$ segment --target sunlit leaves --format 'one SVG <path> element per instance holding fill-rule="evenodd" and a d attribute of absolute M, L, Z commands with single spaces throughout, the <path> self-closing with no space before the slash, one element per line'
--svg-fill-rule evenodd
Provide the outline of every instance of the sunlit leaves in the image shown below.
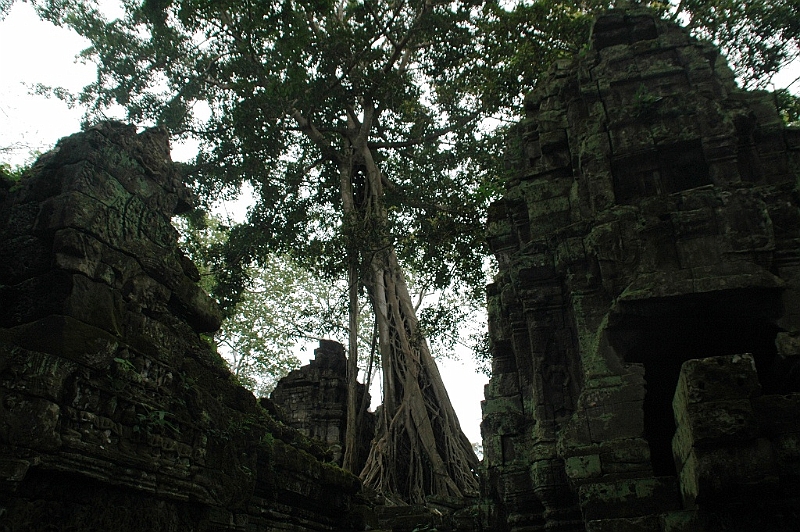
<path fill-rule="evenodd" d="M 796 125 L 800 124 L 800 96 L 792 94 L 787 90 L 776 91 L 777 105 L 779 111 L 785 123 L 792 125 Z"/>

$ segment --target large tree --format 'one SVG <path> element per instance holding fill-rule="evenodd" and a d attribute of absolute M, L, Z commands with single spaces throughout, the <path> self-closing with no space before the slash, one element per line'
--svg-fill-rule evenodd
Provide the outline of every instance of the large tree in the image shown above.
<path fill-rule="evenodd" d="M 176 134 L 200 138 L 202 147 L 190 173 L 198 190 L 211 198 L 249 182 L 259 198 L 246 224 L 230 234 L 224 281 L 234 295 L 244 284 L 242 273 L 266 252 L 289 254 L 321 272 L 346 274 L 350 295 L 350 381 L 355 382 L 358 295 L 364 289 L 376 316 L 384 393 L 381 427 L 362 477 L 369 486 L 412 502 L 431 494 L 459 496 L 475 492 L 477 460 L 461 430 L 421 330 L 401 266 L 410 269 L 424 287 L 481 286 L 481 212 L 496 186 L 490 178 L 500 143 L 477 124 L 496 113 L 503 116 L 558 55 L 575 53 L 589 37 L 589 15 L 609 3 L 589 0 L 570 3 L 546 0 L 510 4 L 502 2 L 410 0 L 125 0 L 123 18 L 107 21 L 91 1 L 53 0 L 39 3 L 42 17 L 74 28 L 93 43 L 84 55 L 98 62 L 98 79 L 77 99 L 96 116 L 118 103 L 133 122 L 162 124 Z M 683 14 L 684 7 L 661 3 L 655 6 L 666 14 Z M 350 401 L 350 419 L 356 418 L 356 402 Z"/>
<path fill-rule="evenodd" d="M 325 273 L 346 272 L 350 289 L 351 338 L 355 339 L 359 290 L 366 290 L 376 318 L 384 394 L 380 432 L 362 477 L 373 487 L 406 500 L 421 501 L 429 494 L 461 496 L 477 492 L 476 457 L 459 424 L 421 330 L 399 261 L 403 261 L 426 286 L 442 287 L 459 282 L 479 286 L 481 252 L 481 211 L 489 194 L 477 170 L 483 169 L 483 161 L 472 162 L 474 146 L 484 141 L 472 126 L 488 110 L 479 90 L 483 66 L 474 43 L 481 3 L 438 4 L 428 1 L 371 2 L 167 1 L 126 2 L 124 19 L 108 21 L 88 2 L 56 2 L 42 6 L 44 17 L 71 25 L 93 42 L 88 54 L 99 59 L 99 80 L 80 97 L 99 114 L 112 104 L 122 104 L 133 122 L 154 122 L 201 139 L 202 149 L 191 172 L 199 187 L 211 196 L 249 180 L 258 198 L 246 227 L 231 232 L 228 268 L 245 270 L 251 260 L 265 257 L 264 251 L 290 254 Z M 350 380 L 356 379 L 357 343 L 350 341 Z M 199 119 L 192 113 L 201 101 L 208 116 Z M 231 285 L 243 282 L 230 275 Z"/>

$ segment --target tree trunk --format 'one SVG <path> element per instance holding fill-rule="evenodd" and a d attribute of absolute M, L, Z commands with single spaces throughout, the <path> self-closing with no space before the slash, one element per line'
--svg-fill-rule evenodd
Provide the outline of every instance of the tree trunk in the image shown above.
<path fill-rule="evenodd" d="M 357 408 L 358 341 L 358 293 L 359 281 L 356 267 L 351 260 L 348 273 L 349 293 L 349 304 L 348 308 L 349 324 L 349 344 L 347 364 L 347 412 L 344 447 L 343 468 L 353 473 L 358 474 L 356 470 L 359 450 L 358 439 L 360 424 L 360 413 Z"/>
<path fill-rule="evenodd" d="M 365 484 L 384 494 L 394 495 L 407 502 L 422 503 L 428 495 L 463 497 L 477 494 L 478 488 L 476 473 L 478 462 L 470 443 L 462 431 L 435 363 L 429 352 L 425 339 L 421 337 L 412 302 L 394 252 L 389 249 L 373 259 L 370 282 L 379 325 L 384 385 L 384 401 L 380 426 L 361 477 Z"/>
<path fill-rule="evenodd" d="M 359 419 L 357 408 L 358 339 L 358 289 L 360 285 L 360 280 L 358 274 L 358 253 L 357 244 L 354 233 L 350 229 L 347 235 L 348 287 L 348 318 L 349 334 L 347 368 L 347 404 L 343 464 L 343 468 L 357 474 Z M 355 210 L 353 184 L 353 163 L 352 150 L 347 150 L 348 155 L 340 166 L 340 186 L 345 219 L 352 223 L 356 214 Z"/>
<path fill-rule="evenodd" d="M 463 433 L 435 363 L 421 334 L 414 308 L 406 283 L 388 234 L 384 232 L 377 246 L 373 244 L 370 256 L 361 256 L 369 267 L 365 283 L 369 289 L 378 326 L 383 380 L 383 407 L 377 433 L 361 477 L 365 484 L 386 495 L 411 503 L 424 503 L 427 495 L 463 497 L 478 494 L 477 472 L 478 460 L 469 441 Z M 383 191 L 381 174 L 365 144 L 361 148 L 366 178 L 364 206 L 360 213 L 377 233 L 388 226 L 388 215 L 382 201 Z"/>
<path fill-rule="evenodd" d="M 353 305 L 354 283 L 360 270 L 364 277 L 359 280 L 368 288 L 376 318 L 384 386 L 382 415 L 361 477 L 365 484 L 398 501 L 424 504 L 426 496 L 432 495 L 461 497 L 478 494 L 477 472 L 478 460 L 469 441 L 463 433 L 425 339 L 421 335 L 414 309 L 388 230 L 389 222 L 388 213 L 383 203 L 383 177 L 373 158 L 367 142 L 376 112 L 374 103 L 364 98 L 362 120 L 358 120 L 354 109 L 348 109 L 348 130 L 354 135 L 346 137 L 342 152 L 337 151 L 313 125 L 298 112 L 293 113 L 300 128 L 333 160 L 339 163 L 344 229 L 348 247 L 351 319 L 349 368 L 357 368 L 356 332 L 353 322 L 358 307 Z M 354 464 L 357 423 L 355 369 L 348 369 L 348 411 L 345 468 Z M 359 179 L 358 187 L 353 186 L 355 177 Z"/>

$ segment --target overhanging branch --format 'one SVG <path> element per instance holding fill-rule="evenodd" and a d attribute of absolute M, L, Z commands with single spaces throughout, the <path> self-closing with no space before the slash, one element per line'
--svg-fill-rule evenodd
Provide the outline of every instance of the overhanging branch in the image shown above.
<path fill-rule="evenodd" d="M 406 148 L 428 143 L 437 139 L 462 127 L 474 120 L 480 115 L 480 111 L 475 111 L 467 116 L 450 124 L 449 126 L 435 131 L 425 136 L 404 141 L 390 142 L 368 142 L 367 144 L 370 149 L 397 149 Z"/>

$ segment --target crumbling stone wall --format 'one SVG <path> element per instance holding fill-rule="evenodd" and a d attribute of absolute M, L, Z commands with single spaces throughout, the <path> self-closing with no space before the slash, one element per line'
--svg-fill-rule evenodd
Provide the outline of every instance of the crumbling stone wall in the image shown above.
<path fill-rule="evenodd" d="M 60 141 L 55 150 L 43 156 L 19 184 L 0 178 L 0 498 L 0 524 L 4 530 L 85 530 L 156 531 L 251 530 L 314 531 L 359 529 L 362 525 L 353 516 L 360 485 L 358 479 L 329 464 L 330 454 L 295 431 L 273 420 L 249 392 L 233 382 L 222 361 L 199 333 L 210 333 L 220 325 L 219 310 L 197 285 L 198 271 L 179 249 L 169 217 L 189 207 L 191 199 L 170 161 L 167 132 L 152 129 L 139 134 L 130 126 L 106 123 Z"/>
<path fill-rule="evenodd" d="M 488 290 L 493 376 L 486 390 L 482 424 L 488 497 L 493 501 L 493 530 L 793 530 L 798 523 L 797 486 L 800 465 L 797 381 L 800 322 L 800 130 L 784 128 L 769 93 L 741 91 L 717 49 L 645 10 L 611 11 L 595 23 L 590 49 L 571 61 L 561 61 L 525 100 L 527 116 L 511 136 L 508 163 L 511 172 L 504 199 L 492 207 L 489 219 L 490 242 L 501 272 Z"/>
<path fill-rule="evenodd" d="M 285 418 L 286 423 L 308 437 L 317 439 L 325 443 L 333 454 L 333 459 L 338 465 L 342 465 L 347 423 L 347 372 L 345 350 L 340 343 L 329 340 L 320 340 L 319 348 L 314 351 L 316 357 L 309 364 L 291 372 L 279 381 L 270 398 L 281 410 Z M 359 427 L 358 448 L 355 471 L 360 472 L 366 461 L 375 430 L 375 414 L 365 411 Z M 370 395 L 363 384 L 357 383 L 357 405 L 364 405 L 365 409 L 370 407 Z"/>

